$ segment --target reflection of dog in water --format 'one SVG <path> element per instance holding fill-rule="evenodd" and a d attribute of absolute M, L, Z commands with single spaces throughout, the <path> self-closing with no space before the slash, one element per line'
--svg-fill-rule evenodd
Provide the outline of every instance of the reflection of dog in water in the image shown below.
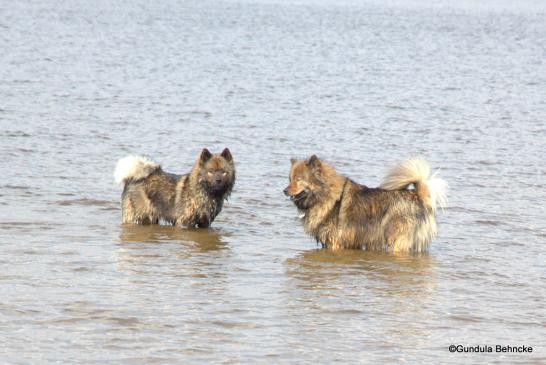
<path fill-rule="evenodd" d="M 129 156 L 119 160 L 114 174 L 117 182 L 124 185 L 121 202 L 123 223 L 146 224 L 157 224 L 162 221 L 174 225 L 189 227 L 209 227 L 222 208 L 224 200 L 228 198 L 232 190 L 235 180 L 235 171 L 234 162 L 230 151 L 226 147 L 221 154 L 213 155 L 207 149 L 203 149 L 190 173 L 183 175 L 177 175 L 169 173 L 163 171 L 160 165 L 145 157 L 137 156 Z"/>
<path fill-rule="evenodd" d="M 223 237 L 230 234 L 225 232 L 221 232 L 213 228 L 205 230 L 199 229 L 182 229 L 176 226 L 156 225 L 122 225 L 119 237 L 120 241 L 124 243 L 162 243 L 175 242 L 178 244 L 181 242 L 185 244 L 180 247 L 191 248 L 197 251 L 211 251 L 227 249 L 228 247 Z M 138 247 L 146 247 L 146 245 L 138 245 Z"/>
<path fill-rule="evenodd" d="M 446 200 L 445 190 L 447 185 L 442 179 L 429 176 L 430 170 L 428 164 L 423 159 L 417 158 L 407 160 L 394 167 L 388 174 L 380 188 L 369 188 L 337 173 L 333 167 L 313 155 L 307 160 L 291 160 L 290 183 L 284 192 L 294 203 L 302 215 L 305 230 L 325 247 L 334 249 L 345 248 L 358 248 L 397 252 L 421 252 L 426 250 L 430 241 L 435 237 L 437 232 L 435 215 L 437 208 L 445 206 Z M 408 189 L 412 183 L 415 189 Z"/>

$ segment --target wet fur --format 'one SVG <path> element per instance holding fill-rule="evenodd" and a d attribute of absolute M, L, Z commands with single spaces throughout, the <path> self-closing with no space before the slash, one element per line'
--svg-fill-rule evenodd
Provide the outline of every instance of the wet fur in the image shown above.
<path fill-rule="evenodd" d="M 206 149 L 202 151 L 190 173 L 182 175 L 171 174 L 163 171 L 159 165 L 148 159 L 138 156 L 129 156 L 119 161 L 115 172 L 116 180 L 124 185 L 121 201 L 123 223 L 144 224 L 157 224 L 163 222 L 169 224 L 187 227 L 209 227 L 222 209 L 224 201 L 230 196 L 235 180 L 235 167 L 230 151 L 226 148 L 221 154 L 213 155 Z"/>
<path fill-rule="evenodd" d="M 337 173 L 334 168 L 314 155 L 307 160 L 292 160 L 290 175 L 290 183 L 284 191 L 291 198 L 301 214 L 305 231 L 312 236 L 325 247 L 332 249 L 359 249 L 396 252 L 419 252 L 426 251 L 430 242 L 436 235 L 437 231 L 435 218 L 437 207 L 445 205 L 445 182 L 435 177 L 429 178 L 428 164 L 422 159 L 410 159 L 396 166 L 389 172 L 381 188 L 369 188 Z M 416 189 L 407 189 L 412 183 Z"/>

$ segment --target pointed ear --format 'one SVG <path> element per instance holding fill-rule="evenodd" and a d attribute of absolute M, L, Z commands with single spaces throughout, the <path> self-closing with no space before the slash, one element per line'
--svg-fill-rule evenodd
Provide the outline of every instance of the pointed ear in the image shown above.
<path fill-rule="evenodd" d="M 199 161 L 202 163 L 204 163 L 209 160 L 212 156 L 212 155 L 208 149 L 206 148 L 204 148 L 201 153 L 200 156 Z"/>
<path fill-rule="evenodd" d="M 222 151 L 221 156 L 223 157 L 228 161 L 232 161 L 233 159 L 233 158 L 229 149 L 227 148 L 226 148 Z"/>
<path fill-rule="evenodd" d="M 291 165 L 293 165 L 298 161 L 294 158 L 292 158 L 290 159 Z"/>
<path fill-rule="evenodd" d="M 314 154 L 308 159 L 307 164 L 311 169 L 320 171 L 321 166 L 321 162 L 318 157 Z"/>

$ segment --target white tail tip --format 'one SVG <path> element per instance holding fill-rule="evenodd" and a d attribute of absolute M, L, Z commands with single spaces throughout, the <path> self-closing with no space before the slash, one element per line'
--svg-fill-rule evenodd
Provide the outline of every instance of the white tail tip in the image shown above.
<path fill-rule="evenodd" d="M 136 180 L 144 178 L 148 176 L 161 166 L 147 157 L 141 156 L 131 155 L 126 157 L 119 160 L 116 167 L 114 172 L 114 176 L 116 183 L 121 184 L 125 182 L 130 179 Z"/>

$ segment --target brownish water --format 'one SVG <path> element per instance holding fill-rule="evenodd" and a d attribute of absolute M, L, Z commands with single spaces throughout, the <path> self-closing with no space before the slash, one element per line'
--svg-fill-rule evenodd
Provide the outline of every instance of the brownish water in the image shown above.
<path fill-rule="evenodd" d="M 546 363 L 546 208 L 545 158 L 546 116 L 546 5 L 541 2 L 405 2 L 309 1 L 155 2 L 124 0 L 117 2 L 0 2 L 0 163 L 1 327 L 0 364 L 76 363 L 91 364 L 335 363 L 418 364 Z M 293 205 L 282 195 L 292 157 L 303 157 L 316 153 L 358 182 L 377 186 L 388 165 L 413 154 L 423 154 L 450 184 L 450 206 L 439 218 L 439 235 L 426 256 L 400 256 L 354 251 L 332 253 L 318 248 L 303 232 Z M 211 230 L 186 230 L 161 226 L 121 226 L 120 190 L 111 176 L 117 159 L 129 153 L 149 154 L 171 172 L 186 173 L 202 147 L 218 152 L 229 145 L 239 169 L 235 191 Z M 476 354 L 448 352 L 449 345 L 532 345 L 532 354 Z"/>

